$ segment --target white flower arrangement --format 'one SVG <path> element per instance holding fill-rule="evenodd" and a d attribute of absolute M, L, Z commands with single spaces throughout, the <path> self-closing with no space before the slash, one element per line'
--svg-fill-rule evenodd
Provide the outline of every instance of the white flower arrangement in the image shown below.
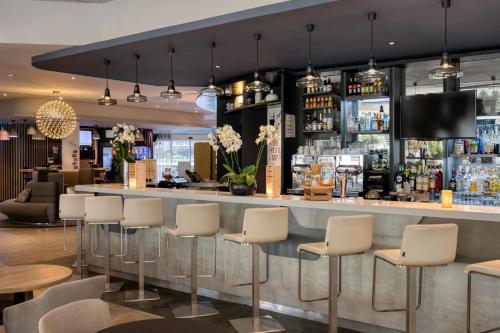
<path fill-rule="evenodd" d="M 120 123 L 115 125 L 112 129 L 114 136 L 113 140 L 109 142 L 115 147 L 119 145 L 128 144 L 129 146 L 134 144 L 137 133 L 138 135 L 138 130 L 135 126 L 126 124 L 127 123 L 120 124 Z"/>
<path fill-rule="evenodd" d="M 221 178 L 220 182 L 228 181 L 239 184 L 245 183 L 249 186 L 256 186 L 255 178 L 259 167 L 260 162 L 265 146 L 274 140 L 279 139 L 279 133 L 276 127 L 271 125 L 260 126 L 258 136 L 254 142 L 259 146 L 257 158 L 256 162 L 243 168 L 240 168 L 238 152 L 241 148 L 243 144 L 240 134 L 233 129 L 231 125 L 226 125 L 219 127 L 214 131 L 208 134 L 208 140 L 214 151 L 220 151 L 223 157 L 225 162 L 223 166 L 228 172 Z"/>

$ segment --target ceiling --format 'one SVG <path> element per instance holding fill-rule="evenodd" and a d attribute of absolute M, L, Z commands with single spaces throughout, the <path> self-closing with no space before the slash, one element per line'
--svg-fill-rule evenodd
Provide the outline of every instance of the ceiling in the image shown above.
<path fill-rule="evenodd" d="M 54 91 L 60 91 L 62 96 L 71 100 L 93 103 L 97 103 L 97 99 L 103 94 L 104 86 L 104 80 L 86 76 L 65 74 L 40 70 L 30 65 L 32 56 L 38 54 L 63 48 L 63 46 L 43 45 L 0 44 L 0 100 L 28 97 L 52 97 Z M 177 87 L 183 94 L 183 98 L 175 102 L 168 102 L 159 96 L 164 87 L 141 85 L 141 92 L 148 97 L 148 102 L 137 104 L 126 102 L 126 96 L 132 93 L 133 86 L 129 82 L 111 81 L 110 86 L 113 97 L 118 99 L 119 104 L 143 108 L 151 108 L 163 110 L 207 113 L 195 105 L 195 100 L 199 93 L 200 87 Z M 16 76 L 8 76 L 12 74 Z"/>
<path fill-rule="evenodd" d="M 374 26 L 374 53 L 379 63 L 403 59 L 419 59 L 439 56 L 443 42 L 443 13 L 440 0 L 291 0 L 286 2 L 257 8 L 190 23 L 178 25 L 111 40 L 52 52 L 33 58 L 33 65 L 42 69 L 98 77 L 104 77 L 104 59 L 111 59 L 110 77 L 123 81 L 134 81 L 133 53 L 141 53 L 141 81 L 151 85 L 165 85 L 168 81 L 168 47 L 176 47 L 174 75 L 177 84 L 183 86 L 200 86 L 205 84 L 209 73 L 209 40 L 218 42 L 215 50 L 216 64 L 220 66 L 216 73 L 217 80 L 223 81 L 252 72 L 255 65 L 255 44 L 252 38 L 254 32 L 262 33 L 260 68 L 268 69 L 283 68 L 302 71 L 307 58 L 305 24 L 313 23 L 317 26 L 313 36 L 313 62 L 319 67 L 343 66 L 364 64 L 368 58 L 369 26 L 366 15 L 370 11 L 377 11 L 377 19 Z M 500 10 L 500 0 L 454 0 L 448 14 L 449 30 L 449 48 L 452 53 L 469 53 L 500 49 L 498 17 Z M 396 45 L 388 45 L 392 40 Z"/>

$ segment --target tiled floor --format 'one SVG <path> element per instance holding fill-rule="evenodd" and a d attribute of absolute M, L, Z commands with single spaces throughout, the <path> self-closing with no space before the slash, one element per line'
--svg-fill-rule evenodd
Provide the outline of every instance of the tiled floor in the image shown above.
<path fill-rule="evenodd" d="M 63 245 L 63 228 L 0 228 L 0 263 L 11 265 L 39 262 L 59 264 L 69 266 L 74 262 L 74 252 L 64 252 Z M 189 294 L 179 292 L 167 289 L 160 289 L 161 300 L 148 302 L 134 303 L 124 303 L 124 291 L 104 295 L 103 299 L 116 305 L 111 307 L 112 318 L 114 324 L 135 320 L 149 319 L 155 316 L 172 317 L 170 305 L 189 302 L 190 298 Z M 251 316 L 251 307 L 243 305 L 215 300 L 210 300 L 220 313 L 220 315 L 200 318 L 195 320 L 209 322 L 221 327 L 221 332 L 236 332 L 228 322 L 231 319 Z M 262 311 L 262 314 L 270 314 L 276 319 L 290 332 L 303 332 L 312 333 L 327 332 L 327 326 L 323 324 L 280 314 Z M 69 249 L 74 249 L 74 228 L 69 228 L 68 237 Z M 126 281 L 125 289 L 135 289 L 136 282 Z M 8 298 L 0 299 L 0 310 L 10 302 Z M 340 329 L 338 333 L 357 333 L 350 330 Z M 201 296 L 200 301 L 209 300 Z"/>

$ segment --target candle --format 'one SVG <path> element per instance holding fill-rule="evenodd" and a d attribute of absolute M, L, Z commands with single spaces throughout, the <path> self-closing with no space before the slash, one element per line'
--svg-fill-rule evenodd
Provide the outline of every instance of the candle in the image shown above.
<path fill-rule="evenodd" d="M 452 208 L 452 206 L 453 192 L 450 190 L 442 190 L 441 192 L 442 204 L 442 208 Z"/>

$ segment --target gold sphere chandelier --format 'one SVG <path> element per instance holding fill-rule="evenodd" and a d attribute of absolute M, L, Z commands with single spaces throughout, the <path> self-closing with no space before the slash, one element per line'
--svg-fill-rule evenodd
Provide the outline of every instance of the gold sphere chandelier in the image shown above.
<path fill-rule="evenodd" d="M 53 139 L 61 139 L 66 137 L 72 133 L 75 129 L 77 124 L 77 116 L 73 108 L 65 102 L 61 100 L 52 100 L 42 105 L 38 110 L 36 116 L 36 124 L 39 131 L 46 136 Z"/>

